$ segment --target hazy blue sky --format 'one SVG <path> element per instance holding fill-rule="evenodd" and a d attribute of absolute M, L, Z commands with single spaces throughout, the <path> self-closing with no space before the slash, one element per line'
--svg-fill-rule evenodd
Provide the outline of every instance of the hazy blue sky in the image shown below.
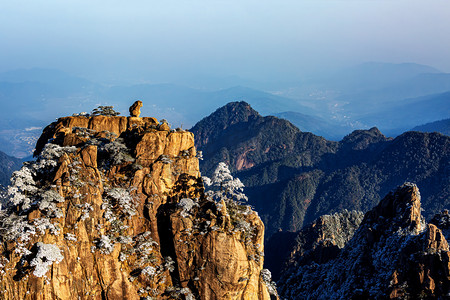
<path fill-rule="evenodd" d="M 127 1 L 119 0 L 12 0 L 0 2 L 0 71 L 18 68 L 43 67 L 56 68 L 91 78 L 148 80 L 159 82 L 200 74 L 220 76 L 235 75 L 255 79 L 294 79 L 316 71 L 368 61 L 400 62 L 414 62 L 429 65 L 450 73 L 450 2 L 446 0 L 341 0 L 311 0 L 307 1 L 297 0 L 228 0 L 224 1 L 206 0 L 133 0 Z"/>

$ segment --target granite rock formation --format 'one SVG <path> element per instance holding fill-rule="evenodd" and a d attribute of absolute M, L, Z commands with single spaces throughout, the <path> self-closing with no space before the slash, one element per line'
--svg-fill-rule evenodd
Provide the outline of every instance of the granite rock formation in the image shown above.
<path fill-rule="evenodd" d="M 357 211 L 349 211 L 345 210 L 331 215 L 323 215 L 316 220 L 299 231 L 294 233 L 290 232 L 280 232 L 273 235 L 266 243 L 266 248 L 265 265 L 271 270 L 274 280 L 278 280 L 281 275 L 287 272 L 291 269 L 314 263 L 322 264 L 333 259 L 338 255 L 340 251 L 353 236 L 355 232 L 359 227 L 364 216 L 363 212 Z"/>
<path fill-rule="evenodd" d="M 426 224 L 421 214 L 420 192 L 415 184 L 406 183 L 389 194 L 373 209 L 366 214 L 359 228 L 351 239 L 339 253 L 336 258 L 324 263 L 317 262 L 292 268 L 279 280 L 281 295 L 289 299 L 401 299 L 442 298 L 447 297 L 450 287 L 450 253 L 448 244 L 441 230 L 432 224 Z"/>
<path fill-rule="evenodd" d="M 143 105 L 142 101 L 139 101 L 139 100 L 135 102 L 134 103 L 129 109 L 130 115 L 132 117 L 139 117 L 141 112 L 140 111 L 140 110 Z"/>
<path fill-rule="evenodd" d="M 36 146 L 36 161 L 25 164 L 22 169 L 14 173 L 9 191 L 9 207 L 1 212 L 0 227 L 0 299 L 266 299 L 277 298 L 263 265 L 264 226 L 258 215 L 245 205 L 228 205 L 210 200 L 205 194 L 192 133 L 163 127 L 153 118 L 143 117 L 96 116 L 88 117 L 79 116 L 61 118 L 46 127 Z"/>

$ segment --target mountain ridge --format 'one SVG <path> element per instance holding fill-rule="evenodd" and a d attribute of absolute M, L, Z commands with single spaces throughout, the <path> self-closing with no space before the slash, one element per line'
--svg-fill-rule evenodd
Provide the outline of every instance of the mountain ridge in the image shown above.
<path fill-rule="evenodd" d="M 239 177 L 246 187 L 245 192 L 249 197 L 249 201 L 258 211 L 266 226 L 267 238 L 280 230 L 295 231 L 324 214 L 330 214 L 344 209 L 368 211 L 381 200 L 382 195 L 406 181 L 416 182 L 421 187 L 423 198 L 423 206 L 426 210 L 426 217 L 431 218 L 434 214 L 450 204 L 446 199 L 450 192 L 450 184 L 447 177 L 442 177 L 450 156 L 448 149 L 450 141 L 449 137 L 435 133 L 406 132 L 394 139 L 386 137 L 376 128 L 354 131 L 339 142 L 332 142 L 311 133 L 302 132 L 289 122 L 273 117 L 256 116 L 235 124 L 219 132 L 214 132 L 218 142 L 204 138 L 198 149 L 203 151 L 204 159 L 200 165 L 203 174 L 208 175 L 219 161 L 226 162 L 235 176 Z M 206 124 L 203 120 L 191 129 L 195 135 L 205 132 Z M 210 124 L 222 122 L 220 114 L 212 114 L 207 119 Z M 247 103 L 235 102 L 227 105 L 232 107 L 239 106 L 249 110 Z"/>

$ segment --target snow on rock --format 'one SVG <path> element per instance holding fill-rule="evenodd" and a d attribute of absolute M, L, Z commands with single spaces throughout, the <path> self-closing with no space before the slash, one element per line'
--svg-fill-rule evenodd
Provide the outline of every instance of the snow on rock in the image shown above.
<path fill-rule="evenodd" d="M 37 277 L 41 277 L 46 274 L 53 263 L 58 263 L 62 261 L 64 257 L 61 253 L 61 251 L 57 245 L 49 244 L 45 244 L 39 241 L 36 245 L 37 249 L 37 253 L 35 258 L 31 260 L 30 265 L 35 267 L 33 274 Z"/>
<path fill-rule="evenodd" d="M 254 211 L 235 202 L 239 199 L 228 192 L 220 194 L 228 200 L 214 201 L 207 197 L 200 175 L 193 134 L 182 130 L 172 130 L 167 126 L 160 126 L 156 118 L 95 115 L 61 118 L 46 127 L 36 146 L 36 161 L 27 163 L 15 175 L 8 197 L 9 201 L 0 214 L 0 299 L 28 299 L 32 294 L 44 299 L 180 299 L 270 299 L 268 287 L 259 274 L 263 266 L 264 225 Z M 242 193 L 242 186 L 237 179 L 221 186 Z M 249 279 L 240 282 L 241 277 Z"/>
<path fill-rule="evenodd" d="M 424 220 L 420 213 L 420 194 L 416 184 L 406 183 L 387 195 L 378 205 L 366 214 L 360 226 L 352 238 L 339 253 L 336 258 L 321 264 L 314 263 L 293 268 L 278 280 L 281 296 L 290 299 L 384 299 L 388 298 L 415 299 L 420 297 L 437 298 L 447 296 L 450 281 L 446 274 L 450 274 L 450 254 L 448 245 L 441 231 L 433 225 L 426 225 Z"/>
<path fill-rule="evenodd" d="M 179 201 L 178 205 L 182 210 L 181 214 L 184 218 L 185 217 L 189 216 L 191 211 L 195 206 L 199 206 L 198 203 L 194 202 L 195 201 L 189 198 L 184 198 Z"/>

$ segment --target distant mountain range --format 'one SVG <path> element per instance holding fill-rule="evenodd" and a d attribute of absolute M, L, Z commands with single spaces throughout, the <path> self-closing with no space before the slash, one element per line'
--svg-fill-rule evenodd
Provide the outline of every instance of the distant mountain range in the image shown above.
<path fill-rule="evenodd" d="M 442 120 L 428 123 L 423 125 L 417 126 L 411 129 L 412 131 L 429 132 L 439 132 L 443 134 L 450 135 L 450 119 L 446 119 Z"/>
<path fill-rule="evenodd" d="M 361 117 L 357 120 L 363 123 L 374 126 L 376 124 L 380 124 L 380 129 L 391 135 L 396 135 L 396 133 L 403 132 L 415 126 L 415 124 L 423 124 L 428 122 L 431 120 L 440 120 L 446 118 L 450 115 L 450 92 L 445 93 L 431 95 L 399 101 L 395 104 L 387 108 L 381 109 L 379 111 L 360 116 Z"/>
<path fill-rule="evenodd" d="M 191 126 L 200 119 L 213 111 L 218 107 L 231 101 L 245 100 L 251 103 L 263 113 L 268 114 L 297 109 L 313 114 L 313 110 L 303 106 L 297 101 L 249 88 L 237 86 L 214 91 L 201 90 L 172 84 L 143 84 L 127 86 L 105 86 L 93 83 L 81 78 L 71 76 L 56 70 L 32 69 L 4 73 L 0 73 L 0 101 L 2 105 L 0 112 L 0 136 L 3 141 L 0 145 L 0 150 L 22 157 L 29 155 L 32 151 L 35 141 L 40 134 L 43 126 L 51 120 L 62 115 L 70 115 L 75 112 L 88 112 L 100 105 L 113 105 L 116 110 L 126 115 L 128 114 L 128 108 L 135 100 L 140 99 L 145 103 L 141 114 L 155 116 L 161 119 L 166 119 L 175 127 L 182 126 L 186 128 Z M 33 139 L 32 143 L 23 141 Z"/>
<path fill-rule="evenodd" d="M 311 132 L 315 134 L 326 138 L 330 140 L 339 141 L 344 136 L 355 129 L 350 126 L 342 123 L 327 119 L 319 117 L 296 112 L 288 111 L 290 112 L 285 112 L 274 114 L 274 116 L 284 119 L 288 120 L 302 131 L 307 132 Z"/>
<path fill-rule="evenodd" d="M 250 204 L 256 208 L 266 225 L 267 237 L 280 230 L 287 231 L 296 231 L 323 214 L 338 212 L 344 209 L 367 211 L 379 202 L 382 196 L 386 194 L 394 187 L 406 181 L 414 182 L 420 187 L 426 217 L 431 218 L 433 214 L 450 205 L 449 147 L 450 137 L 437 133 L 406 132 L 394 139 L 385 137 L 377 128 L 366 130 L 358 130 L 348 135 L 340 142 L 332 142 L 311 133 L 301 131 L 288 121 L 271 116 L 265 117 L 260 115 L 245 102 L 235 102 L 226 105 L 198 123 L 191 130 L 195 136 L 197 148 L 203 152 L 205 158 L 201 165 L 201 172 L 209 176 L 218 162 L 223 161 L 227 163 L 234 174 L 245 184 Z"/>
<path fill-rule="evenodd" d="M 0 144 L 0 150 L 17 157 L 24 157 L 30 154 L 43 126 L 60 115 L 70 115 L 75 112 L 88 112 L 100 105 L 113 105 L 117 111 L 125 115 L 130 104 L 139 99 L 145 103 L 141 114 L 155 116 L 160 119 L 166 119 L 175 127 L 188 128 L 217 108 L 231 101 L 246 101 L 263 115 L 275 115 L 288 119 L 303 131 L 310 131 L 331 140 L 339 140 L 354 130 L 376 126 L 388 135 L 395 136 L 415 126 L 449 117 L 448 109 L 450 86 L 450 75 L 424 65 L 404 64 L 367 63 L 316 79 L 263 83 L 232 77 L 193 79 L 184 83 L 117 85 L 99 84 L 58 70 L 40 69 L 25 69 L 0 73 Z"/>

